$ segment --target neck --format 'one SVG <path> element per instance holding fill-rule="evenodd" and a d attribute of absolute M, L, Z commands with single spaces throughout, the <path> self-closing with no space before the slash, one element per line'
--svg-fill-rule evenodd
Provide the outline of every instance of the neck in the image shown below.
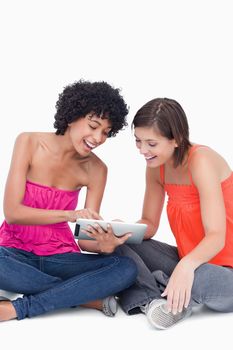
<path fill-rule="evenodd" d="M 74 158 L 83 159 L 84 157 L 79 155 L 79 154 L 75 148 L 74 147 L 69 134 L 69 130 L 67 129 L 64 135 L 54 135 L 55 141 L 57 143 L 59 155 L 63 158 L 63 157 Z"/>

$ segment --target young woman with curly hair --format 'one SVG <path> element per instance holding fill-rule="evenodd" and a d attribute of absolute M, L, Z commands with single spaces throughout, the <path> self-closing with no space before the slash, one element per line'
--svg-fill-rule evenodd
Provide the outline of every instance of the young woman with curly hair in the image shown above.
<path fill-rule="evenodd" d="M 74 222 L 79 218 L 101 218 L 99 212 L 106 181 L 107 167 L 93 152 L 94 149 L 104 143 L 108 137 L 115 136 L 126 124 L 125 118 L 129 110 L 118 90 L 104 82 L 79 81 L 66 87 L 59 97 L 56 107 L 55 124 L 56 132 L 29 132 L 20 134 L 16 140 L 11 164 L 5 190 L 4 205 L 5 220 L 0 229 L 0 293 L 0 320 L 21 319 L 35 316 L 58 309 L 82 305 L 102 310 L 106 315 L 113 316 L 116 311 L 115 299 L 111 296 L 128 287 L 135 281 L 137 271 L 135 265 L 131 259 L 115 255 L 85 254 L 81 252 L 67 223 Z M 95 252 L 110 253 L 109 243 L 103 240 L 100 233 L 95 248 Z M 82 187 L 87 187 L 85 206 L 83 210 L 76 210 L 79 192 Z M 116 245 L 124 243 L 128 236 L 119 239 L 114 237 L 110 227 L 107 234 L 112 236 Z M 7 301 L 7 295 L 20 292 L 21 296 Z"/>

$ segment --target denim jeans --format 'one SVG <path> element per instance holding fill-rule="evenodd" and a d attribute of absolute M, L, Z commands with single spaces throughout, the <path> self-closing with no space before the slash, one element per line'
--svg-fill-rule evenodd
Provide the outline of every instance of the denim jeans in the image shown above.
<path fill-rule="evenodd" d="M 107 255 L 103 255 L 76 253 L 57 254 L 50 256 L 40 256 L 21 250 L 13 248 L 0 247 L 0 288 L 9 291 L 24 294 L 24 298 L 19 298 L 12 302 L 17 314 L 18 320 L 28 317 L 39 315 L 53 310 L 71 307 L 83 304 L 115 294 L 131 285 L 136 281 L 137 269 L 135 264 L 130 258 L 118 256 L 113 254 Z"/>
<path fill-rule="evenodd" d="M 176 247 L 151 239 L 136 245 L 124 245 L 117 248 L 116 252 L 121 255 L 131 257 L 135 262 L 138 269 L 138 276 L 135 284 L 120 293 L 120 302 L 124 311 L 129 314 L 134 314 L 140 312 L 140 306 L 144 305 L 154 299 L 162 299 L 161 294 L 165 288 L 173 271 L 180 259 Z M 194 307 L 198 305 L 204 305 L 213 310 L 223 312 L 233 312 L 233 268 L 204 263 L 195 270 L 193 284 L 191 294 L 190 306 Z"/>

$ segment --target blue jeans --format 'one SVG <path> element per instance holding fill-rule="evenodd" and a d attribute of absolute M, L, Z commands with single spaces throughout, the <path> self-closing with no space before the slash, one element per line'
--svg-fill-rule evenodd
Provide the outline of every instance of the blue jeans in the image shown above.
<path fill-rule="evenodd" d="M 129 257 L 135 261 L 138 269 L 138 274 L 136 283 L 131 286 L 120 294 L 120 302 L 123 309 L 127 314 L 134 314 L 140 312 L 140 307 L 155 299 L 162 299 L 161 294 L 167 286 L 170 277 L 173 271 L 180 259 L 176 247 L 151 239 L 142 242 L 141 244 L 123 245 L 117 248 L 116 252 L 121 255 Z M 233 268 L 204 263 L 195 270 L 193 284 L 191 294 L 190 306 L 193 307 L 200 305 L 204 305 L 210 309 L 221 312 L 233 312 Z"/>
<path fill-rule="evenodd" d="M 30 317 L 46 313 L 53 310 L 71 307 L 87 303 L 91 301 L 104 298 L 110 295 L 114 295 L 133 284 L 136 280 L 137 270 L 135 263 L 129 258 L 115 255 L 103 255 L 76 253 L 57 254 L 49 256 L 39 256 L 29 252 L 13 248 L 0 247 L 0 288 L 9 291 L 24 294 L 24 298 L 19 298 L 12 302 L 17 314 L 17 318 L 20 320 L 26 317 Z"/>

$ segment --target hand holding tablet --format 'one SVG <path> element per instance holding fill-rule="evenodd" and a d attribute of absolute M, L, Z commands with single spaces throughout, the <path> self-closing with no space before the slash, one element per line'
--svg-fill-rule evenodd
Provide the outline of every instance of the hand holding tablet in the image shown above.
<path fill-rule="evenodd" d="M 104 230 L 107 230 L 107 225 L 110 224 L 114 233 L 115 236 L 120 237 L 130 232 L 132 235 L 128 238 L 127 243 L 136 244 L 138 244 L 142 242 L 147 226 L 146 224 L 136 223 L 129 223 L 114 221 L 109 221 L 89 219 L 79 219 L 76 221 L 75 232 L 74 234 L 77 239 L 91 240 L 92 238 L 86 235 L 82 230 L 84 230 L 88 231 L 88 225 L 92 226 L 96 224 L 100 225 Z"/>

